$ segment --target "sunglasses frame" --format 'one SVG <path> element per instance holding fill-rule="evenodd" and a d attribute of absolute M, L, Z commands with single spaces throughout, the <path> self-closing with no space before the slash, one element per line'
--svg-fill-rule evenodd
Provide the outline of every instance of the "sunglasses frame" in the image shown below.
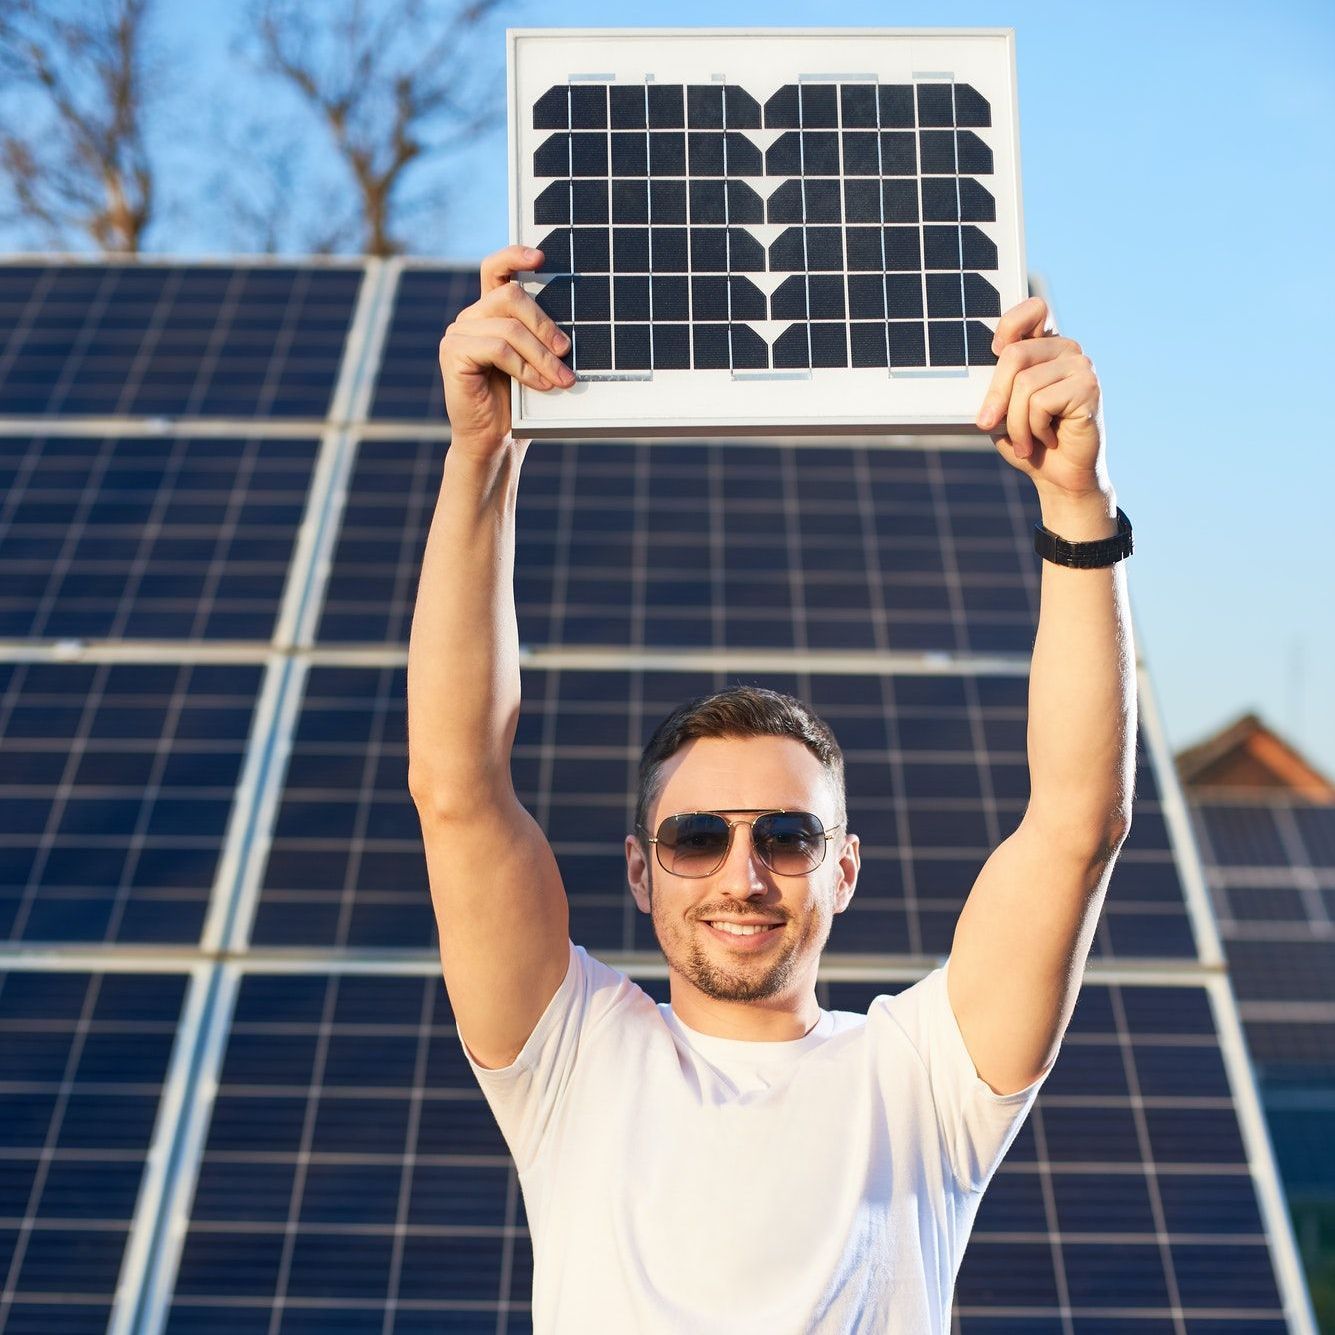
<path fill-rule="evenodd" d="M 660 846 L 660 838 L 648 835 L 648 828 L 641 824 L 636 827 L 646 835 L 646 841 L 655 846 L 655 856 L 661 868 L 670 874 L 686 879 L 699 879 L 715 874 L 726 862 L 731 850 L 735 827 L 743 825 L 753 828 L 756 821 L 765 815 L 796 814 L 813 816 L 823 831 L 821 855 L 817 862 L 802 873 L 783 873 L 774 868 L 755 845 L 753 832 L 753 851 L 762 864 L 775 875 L 786 876 L 808 875 L 823 864 L 830 841 L 846 822 L 841 822 L 827 829 L 817 814 L 806 810 L 778 808 L 744 809 L 731 809 L 752 816 L 753 820 L 730 820 L 722 810 L 681 812 L 665 817 L 659 824 L 660 831 L 667 821 L 687 816 L 702 815 L 718 816 L 727 826 L 727 839 L 723 853 L 717 864 L 705 872 L 685 874 L 676 871 L 665 863 Z"/>

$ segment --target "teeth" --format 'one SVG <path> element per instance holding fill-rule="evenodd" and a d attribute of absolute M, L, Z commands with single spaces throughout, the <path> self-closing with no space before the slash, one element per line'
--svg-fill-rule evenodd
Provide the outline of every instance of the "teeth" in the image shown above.
<path fill-rule="evenodd" d="M 717 922 L 710 924 L 719 930 L 736 935 L 752 935 L 773 929 L 768 925 L 742 925 L 723 922 Z"/>

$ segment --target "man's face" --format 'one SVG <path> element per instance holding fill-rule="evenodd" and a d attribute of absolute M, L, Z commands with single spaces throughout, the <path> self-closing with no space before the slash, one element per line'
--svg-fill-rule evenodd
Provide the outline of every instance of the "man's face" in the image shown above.
<path fill-rule="evenodd" d="M 707 877 L 676 877 L 658 863 L 652 848 L 627 838 L 628 879 L 639 908 L 651 915 L 657 938 L 671 969 L 706 996 L 722 1001 L 758 1001 L 799 996 L 814 986 L 816 969 L 836 912 L 844 911 L 853 893 L 859 862 L 857 837 L 836 829 L 820 865 L 804 876 L 780 875 L 769 869 L 753 851 L 750 827 L 737 825 L 724 865 Z M 803 744 L 787 736 L 751 738 L 701 738 L 688 743 L 664 765 L 664 782 L 647 824 L 654 835 L 665 816 L 692 811 L 718 811 L 729 820 L 754 820 L 756 808 L 814 811 L 828 832 L 839 821 L 836 794 L 823 766 Z M 731 937 L 708 926 L 709 921 L 718 919 L 767 921 L 779 925 L 761 938 Z"/>

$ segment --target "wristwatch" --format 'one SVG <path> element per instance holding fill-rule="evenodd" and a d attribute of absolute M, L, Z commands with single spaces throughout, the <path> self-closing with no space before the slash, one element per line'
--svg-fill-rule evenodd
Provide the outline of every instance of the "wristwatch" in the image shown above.
<path fill-rule="evenodd" d="M 1034 549 L 1041 557 L 1058 565 L 1081 568 L 1093 568 L 1109 566 L 1133 553 L 1132 526 L 1120 506 L 1115 512 L 1119 530 L 1113 537 L 1085 542 L 1073 542 L 1062 538 L 1037 522 L 1034 527 Z"/>

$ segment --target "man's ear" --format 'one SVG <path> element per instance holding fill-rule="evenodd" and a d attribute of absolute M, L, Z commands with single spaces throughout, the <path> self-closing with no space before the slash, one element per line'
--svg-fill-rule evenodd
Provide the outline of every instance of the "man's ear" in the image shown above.
<path fill-rule="evenodd" d="M 627 878 L 633 898 L 641 911 L 646 914 L 651 914 L 649 884 L 650 872 L 646 850 L 635 835 L 627 835 L 625 842 L 627 865 Z"/>
<path fill-rule="evenodd" d="M 849 833 L 843 839 L 838 860 L 839 866 L 839 878 L 836 882 L 834 912 L 839 913 L 846 909 L 855 891 L 857 879 L 860 868 L 860 840 L 857 835 Z"/>

